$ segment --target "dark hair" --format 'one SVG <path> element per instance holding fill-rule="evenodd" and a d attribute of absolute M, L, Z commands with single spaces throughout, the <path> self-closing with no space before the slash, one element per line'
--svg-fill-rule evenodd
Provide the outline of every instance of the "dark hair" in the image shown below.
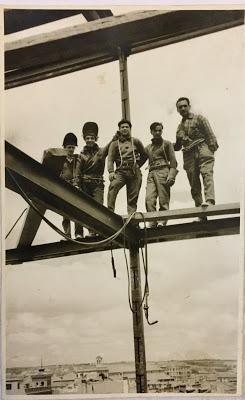
<path fill-rule="evenodd" d="M 188 105 L 190 105 L 190 101 L 189 98 L 185 97 L 180 97 L 176 102 L 176 106 L 177 106 L 178 102 L 183 101 L 187 101 Z"/>
<path fill-rule="evenodd" d="M 160 122 L 154 122 L 150 125 L 150 129 L 151 131 L 156 129 L 157 126 L 161 126 L 163 129 L 163 124 Z"/>
<path fill-rule="evenodd" d="M 127 123 L 130 127 L 131 129 L 132 125 L 130 121 L 126 119 L 123 119 L 119 121 L 118 124 L 119 129 L 121 125 Z"/>

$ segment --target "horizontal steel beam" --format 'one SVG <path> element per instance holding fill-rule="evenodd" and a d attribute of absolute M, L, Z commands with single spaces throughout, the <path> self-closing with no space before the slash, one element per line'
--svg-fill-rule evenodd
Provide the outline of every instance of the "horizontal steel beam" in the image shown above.
<path fill-rule="evenodd" d="M 144 245 L 145 240 L 149 243 L 153 243 L 200 238 L 210 237 L 239 234 L 240 218 L 236 217 L 234 218 L 230 218 L 211 220 L 204 223 L 190 223 L 171 225 L 161 228 L 154 229 L 152 228 L 147 228 L 146 235 L 144 229 L 140 230 L 141 235 L 140 246 Z M 34 246 L 28 246 L 16 249 L 10 249 L 6 251 L 6 264 L 17 264 L 25 262 L 75 255 L 80 254 L 110 250 L 110 246 L 85 248 L 81 245 L 65 241 L 58 242 Z M 117 244 L 113 243 L 113 249 L 120 248 Z M 85 239 L 83 240 L 89 242 L 96 239 Z"/>
<path fill-rule="evenodd" d="M 154 243 L 181 240 L 202 238 L 219 236 L 234 235 L 240 233 L 240 217 L 230 217 L 232 218 L 227 218 L 211 220 L 202 223 L 196 222 L 179 224 L 171 225 L 160 228 L 154 228 L 148 229 L 146 237 L 144 235 L 142 231 L 142 238 L 140 242 L 142 246 L 145 240 L 147 240 L 147 243 Z"/>
<path fill-rule="evenodd" d="M 6 174 L 6 186 L 20 194 L 20 190 L 9 175 L 8 170 L 9 170 L 21 187 L 31 199 L 39 199 L 48 208 L 69 219 L 79 223 L 105 237 L 108 237 L 117 232 L 123 225 L 123 219 L 119 216 L 97 202 L 89 196 L 75 188 L 60 178 L 50 173 L 49 169 L 39 163 L 9 143 L 5 141 L 5 163 L 7 169 Z M 125 237 L 127 241 L 137 240 L 138 230 L 134 227 L 128 225 L 125 230 Z M 124 246 L 124 236 L 122 233 L 116 240 L 119 245 Z"/>
<path fill-rule="evenodd" d="M 181 209 L 176 209 L 164 211 L 151 212 L 143 213 L 143 216 L 140 212 L 135 214 L 134 219 L 137 222 L 150 221 L 152 222 L 170 220 L 191 218 L 209 216 L 219 216 L 235 214 L 240 214 L 240 205 L 237 201 L 237 203 L 233 203 L 213 205 L 202 207 L 197 207 Z"/>
<path fill-rule="evenodd" d="M 11 249 L 6 251 L 6 264 L 18 264 L 26 262 L 55 258 L 67 256 L 97 252 L 120 248 L 120 246 L 115 243 L 109 245 L 103 246 L 95 246 L 86 248 L 78 243 L 74 243 L 67 241 L 62 241 L 51 243 L 39 245 L 22 247 L 23 248 Z M 82 242 L 90 243 L 92 240 L 93 242 L 100 239 L 98 238 L 84 238 Z"/>
<path fill-rule="evenodd" d="M 5 43 L 5 85 L 6 89 L 46 79 L 109 62 L 118 59 L 118 46 L 129 54 L 133 54 L 219 31 L 244 24 L 244 10 L 180 10 L 178 11 L 138 11 L 119 16 L 115 16 L 67 27 L 53 32 L 34 36 L 11 42 Z"/>

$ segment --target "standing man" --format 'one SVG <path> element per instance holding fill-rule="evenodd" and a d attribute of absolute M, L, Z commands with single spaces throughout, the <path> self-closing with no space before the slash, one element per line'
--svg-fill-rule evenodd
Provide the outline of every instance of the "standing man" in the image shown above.
<path fill-rule="evenodd" d="M 68 132 L 65 136 L 63 140 L 63 149 L 59 148 L 50 148 L 44 152 L 43 164 L 48 168 L 54 173 L 58 175 L 67 182 L 72 185 L 74 184 L 74 180 L 77 162 L 78 160 L 78 154 L 74 154 L 75 149 L 77 145 L 77 137 L 72 132 Z M 62 224 L 64 232 L 67 236 L 71 237 L 71 221 L 64 217 Z M 79 238 L 83 237 L 83 228 L 79 225 L 75 223 L 75 237 Z"/>
<path fill-rule="evenodd" d="M 178 127 L 176 135 L 176 142 L 173 147 L 177 151 L 182 149 L 183 153 L 184 168 L 187 174 L 191 189 L 191 194 L 196 207 L 203 205 L 204 206 L 215 204 L 215 198 L 213 174 L 214 160 L 214 153 L 218 148 L 217 140 L 207 119 L 201 115 L 194 114 L 190 112 L 191 107 L 189 99 L 185 97 L 182 97 L 177 100 L 176 104 L 177 110 L 182 117 L 182 120 Z M 200 175 L 202 176 L 204 189 L 205 203 L 203 203 Z M 203 218 L 198 220 L 202 222 Z"/>
<path fill-rule="evenodd" d="M 82 130 L 83 134 L 83 138 L 86 144 L 80 154 L 77 165 L 75 177 L 75 182 L 77 187 L 87 194 L 93 198 L 99 203 L 103 204 L 104 196 L 104 181 L 103 177 L 105 165 L 105 160 L 107 156 L 110 143 L 104 148 L 100 148 L 97 143 L 98 137 L 98 127 L 97 123 L 93 122 L 86 122 L 84 125 Z M 89 236 L 95 235 L 93 231 L 89 230 Z"/>
<path fill-rule="evenodd" d="M 119 130 L 114 141 L 111 144 L 109 148 L 108 159 L 108 170 L 110 183 L 108 193 L 108 208 L 114 212 L 115 204 L 118 193 L 123 186 L 126 185 L 127 197 L 127 208 L 128 214 L 132 214 L 137 208 L 137 202 L 142 182 L 142 176 L 140 168 L 144 163 L 146 161 L 147 157 L 144 147 L 140 140 L 131 136 L 131 129 L 132 125 L 130 121 L 123 118 L 118 124 Z M 114 171 L 114 162 L 116 164 L 116 168 Z"/>
<path fill-rule="evenodd" d="M 146 195 L 146 211 L 156 211 L 156 203 L 158 197 L 159 203 L 159 211 L 167 210 L 169 209 L 170 195 L 170 188 L 175 182 L 175 178 L 177 174 L 177 163 L 172 143 L 162 138 L 163 124 L 158 122 L 155 122 L 150 125 L 150 130 L 153 137 L 152 139 L 152 143 L 145 148 L 149 162 L 149 173 L 147 178 Z M 168 221 L 162 221 L 161 223 L 153 222 L 149 223 L 149 227 L 165 226 Z"/>

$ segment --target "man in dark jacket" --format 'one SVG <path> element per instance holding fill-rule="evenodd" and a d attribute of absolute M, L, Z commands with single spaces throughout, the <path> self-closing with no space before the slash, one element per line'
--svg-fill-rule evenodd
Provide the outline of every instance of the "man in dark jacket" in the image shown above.
<path fill-rule="evenodd" d="M 172 143 L 162 138 L 163 124 L 158 122 L 155 122 L 150 125 L 150 130 L 153 137 L 152 142 L 145 148 L 149 162 L 149 173 L 147 178 L 146 195 L 146 207 L 147 211 L 156 211 L 157 197 L 159 201 L 159 209 L 160 211 L 169 209 L 170 195 L 170 188 L 175 182 L 175 178 L 177 174 L 177 163 Z M 157 227 L 157 222 L 151 222 L 148 227 Z M 163 221 L 162 223 L 158 223 L 159 226 L 165 226 L 167 221 Z"/>
<path fill-rule="evenodd" d="M 184 168 L 187 174 L 191 189 L 191 194 L 196 206 L 215 204 L 214 182 L 213 178 L 214 158 L 214 153 L 218 148 L 217 140 L 207 119 L 201 115 L 193 114 L 190 110 L 191 108 L 189 99 L 185 97 L 182 97 L 177 100 L 176 104 L 177 110 L 182 117 L 182 120 L 178 127 L 176 135 L 176 142 L 173 148 L 177 151 L 182 149 L 183 153 Z M 202 176 L 204 189 L 205 203 L 203 203 L 200 175 Z"/>
<path fill-rule="evenodd" d="M 77 137 L 71 132 L 65 135 L 63 142 L 63 149 L 59 148 L 50 148 L 44 152 L 43 164 L 56 174 L 66 181 L 72 185 L 74 184 L 75 170 L 76 172 L 76 166 L 78 159 L 78 154 L 74 154 L 75 149 L 77 145 Z M 64 217 L 62 224 L 64 232 L 67 236 L 71 237 L 71 224 L 70 220 Z M 83 237 L 83 228 L 79 225 L 75 223 L 75 237 L 78 238 Z"/>
<path fill-rule="evenodd" d="M 140 168 L 144 163 L 146 161 L 147 157 L 144 147 L 140 140 L 131 136 L 131 122 L 123 118 L 118 124 L 119 130 L 114 141 L 111 144 L 109 148 L 107 168 L 108 166 L 109 177 L 110 183 L 108 193 L 108 208 L 114 211 L 115 207 L 115 204 L 118 193 L 123 186 L 126 185 L 127 195 L 127 208 L 128 214 L 132 214 L 137 208 L 137 202 L 142 182 L 142 176 Z M 116 164 L 116 168 L 114 171 L 114 162 Z"/>
<path fill-rule="evenodd" d="M 103 204 L 104 196 L 104 181 L 103 177 L 105 165 L 105 160 L 107 156 L 108 152 L 109 144 L 103 148 L 100 148 L 97 143 L 98 137 L 98 127 L 97 123 L 93 122 L 86 122 L 83 127 L 83 138 L 86 144 L 80 154 L 77 165 L 75 176 L 75 182 L 77 187 L 90 196 L 98 202 Z M 89 230 L 89 237 L 94 235 L 93 231 Z"/>

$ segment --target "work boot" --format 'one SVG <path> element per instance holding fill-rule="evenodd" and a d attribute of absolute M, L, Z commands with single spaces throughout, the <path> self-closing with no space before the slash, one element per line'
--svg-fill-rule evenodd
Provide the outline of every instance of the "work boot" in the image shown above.
<path fill-rule="evenodd" d="M 148 228 L 157 228 L 157 222 L 156 222 L 152 221 L 154 222 L 148 222 Z"/>
<path fill-rule="evenodd" d="M 163 220 L 165 221 L 158 222 L 158 228 L 161 228 L 166 226 L 168 221 L 167 220 Z"/>
<path fill-rule="evenodd" d="M 214 205 L 214 202 L 211 200 L 207 200 L 201 204 L 201 207 L 206 207 L 210 205 Z"/>
<path fill-rule="evenodd" d="M 76 240 L 80 240 L 84 238 L 82 234 L 75 234 L 75 238 Z"/>
<path fill-rule="evenodd" d="M 198 217 L 196 221 L 193 222 L 195 222 L 202 223 L 207 222 L 207 217 L 205 216 L 203 217 Z"/>
<path fill-rule="evenodd" d="M 87 235 L 85 236 L 88 237 L 90 238 L 100 236 L 98 234 L 92 231 L 89 231 Z"/>

